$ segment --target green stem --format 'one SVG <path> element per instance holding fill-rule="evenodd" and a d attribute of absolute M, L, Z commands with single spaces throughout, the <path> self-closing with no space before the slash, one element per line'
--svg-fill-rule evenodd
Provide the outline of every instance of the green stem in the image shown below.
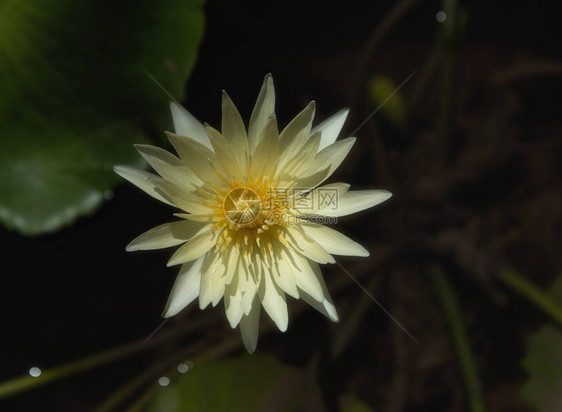
<path fill-rule="evenodd" d="M 515 291 L 523 296 L 539 308 L 548 315 L 562 327 L 562 306 L 553 300 L 548 295 L 548 293 L 523 276 L 512 270 L 509 269 L 505 269 L 500 272 L 499 277 L 504 283 Z"/>
<path fill-rule="evenodd" d="M 9 380 L 0 383 L 0 399 L 8 397 L 31 389 L 78 373 L 83 372 L 102 365 L 152 348 L 164 342 L 180 336 L 209 321 L 207 318 L 203 318 L 198 322 L 192 322 L 189 327 L 184 327 L 156 337 L 154 337 L 150 340 L 143 339 L 126 344 L 95 354 L 46 370 L 42 371 L 40 376 L 36 377 L 25 375 Z"/>
<path fill-rule="evenodd" d="M 454 292 L 449 283 L 443 271 L 440 267 L 430 267 L 429 274 L 436 292 L 446 316 L 449 327 L 458 357 L 461 370 L 465 383 L 469 398 L 470 410 L 473 412 L 481 412 L 485 411 L 485 405 L 483 397 L 481 385 L 474 357 L 470 345 L 462 314 Z"/>
<path fill-rule="evenodd" d="M 0 398 L 4 398 L 51 382 L 92 368 L 137 352 L 140 347 L 139 343 L 134 343 L 109 350 L 96 354 L 47 370 L 42 371 L 40 376 L 34 377 L 26 375 L 0 383 Z"/>

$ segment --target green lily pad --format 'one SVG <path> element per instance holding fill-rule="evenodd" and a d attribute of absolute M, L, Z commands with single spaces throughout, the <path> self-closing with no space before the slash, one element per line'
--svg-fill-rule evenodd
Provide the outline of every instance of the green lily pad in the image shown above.
<path fill-rule="evenodd" d="M 287 378 L 291 368 L 282 364 L 273 357 L 261 355 L 245 355 L 236 359 L 230 359 L 206 363 L 196 367 L 180 376 L 167 386 L 158 389 L 146 411 L 151 412 L 216 411 L 246 411 L 265 410 L 267 403 L 277 387 Z"/>
<path fill-rule="evenodd" d="M 528 342 L 526 355 L 521 363 L 529 376 L 521 389 L 521 397 L 537 411 L 545 412 L 562 410 L 562 333 L 559 328 L 549 325 L 545 325 L 531 335 Z M 562 304 L 562 275 L 553 286 L 550 293 L 553 300 Z"/>
<path fill-rule="evenodd" d="M 87 2 L 68 0 L 41 2 L 30 0 L 4 0 L 0 5 L 0 138 L 0 223 L 25 235 L 37 235 L 55 230 L 94 210 L 111 194 L 110 188 L 120 179 L 110 171 L 114 163 L 143 166 L 131 145 L 149 141 L 149 136 L 157 137 L 170 123 L 166 96 L 146 73 L 150 73 L 171 93 L 181 100 L 187 78 L 193 66 L 204 27 L 203 0 L 163 1 L 102 0 Z"/>

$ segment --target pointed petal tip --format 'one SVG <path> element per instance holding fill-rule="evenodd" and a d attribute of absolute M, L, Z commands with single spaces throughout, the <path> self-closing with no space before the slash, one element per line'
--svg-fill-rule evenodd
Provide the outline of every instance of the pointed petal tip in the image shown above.
<path fill-rule="evenodd" d="M 174 316 L 175 316 L 184 310 L 187 306 L 188 305 L 183 305 L 178 307 L 177 304 L 173 306 L 169 300 L 166 305 L 161 314 L 161 318 L 168 319 Z"/>
<path fill-rule="evenodd" d="M 359 244 L 357 244 L 358 246 L 357 251 L 352 255 L 350 256 L 363 257 L 369 257 L 370 255 L 370 253 L 366 248 Z"/>
<path fill-rule="evenodd" d="M 324 313 L 330 321 L 334 322 L 335 323 L 339 323 L 341 320 L 334 306 L 325 300 L 322 304 L 324 306 L 325 310 L 326 313 Z"/>
<path fill-rule="evenodd" d="M 176 114 L 176 116 L 183 111 L 187 111 L 186 110 L 182 105 L 175 101 L 170 101 L 169 104 L 170 111 L 172 115 L 173 118 Z"/>
<path fill-rule="evenodd" d="M 384 199 L 381 201 L 383 202 L 387 200 L 393 196 L 394 195 L 390 192 L 386 190 L 380 190 L 381 194 L 383 194 Z"/>
<path fill-rule="evenodd" d="M 234 329 L 237 327 L 240 321 L 240 319 L 230 319 L 227 315 L 227 319 L 231 328 Z"/>
<path fill-rule="evenodd" d="M 255 353 L 255 352 L 257 345 L 251 346 L 247 345 L 244 343 L 245 348 L 250 355 Z"/>
<path fill-rule="evenodd" d="M 165 319 L 167 319 L 173 316 L 174 316 L 174 314 L 170 312 L 169 308 L 166 307 L 161 314 L 161 317 Z"/>
<path fill-rule="evenodd" d="M 233 101 L 230 96 L 227 92 L 226 90 L 222 89 L 221 96 L 221 103 L 223 107 L 223 111 L 226 104 L 227 105 L 231 105 L 235 107 L 236 107 Z"/>
<path fill-rule="evenodd" d="M 362 257 L 369 257 L 370 255 L 370 253 L 363 245 L 359 244 L 358 245 L 360 249 L 361 250 L 358 250 L 359 253 L 355 256 Z"/>
<path fill-rule="evenodd" d="M 183 305 L 179 307 L 174 307 L 168 303 L 164 309 L 161 314 L 161 318 L 168 319 L 177 315 L 185 309 L 188 305 Z"/>
<path fill-rule="evenodd" d="M 323 305 L 329 318 L 332 322 L 339 323 L 340 319 L 336 309 L 332 302 L 326 299 L 325 299 L 323 303 Z"/>
<path fill-rule="evenodd" d="M 159 148 L 153 145 L 147 144 L 136 143 L 132 145 L 134 148 L 140 151 L 143 150 L 148 150 L 156 148 L 158 149 Z M 167 131 L 166 133 L 168 133 Z M 171 133 L 170 131 L 169 133 Z"/>
<path fill-rule="evenodd" d="M 131 166 L 117 164 L 113 166 L 113 171 L 119 175 L 125 178 L 126 177 L 122 175 L 127 173 L 127 170 L 131 170 L 135 168 L 129 167 Z"/>
<path fill-rule="evenodd" d="M 242 340 L 245 348 L 249 354 L 253 354 L 256 351 L 258 339 L 258 335 L 257 331 L 255 332 L 244 331 L 241 325 L 241 329 L 240 331 L 242 336 Z"/>
<path fill-rule="evenodd" d="M 154 148 L 154 146 L 146 144 L 133 144 L 133 146 L 141 155 L 150 151 L 151 148 Z"/>

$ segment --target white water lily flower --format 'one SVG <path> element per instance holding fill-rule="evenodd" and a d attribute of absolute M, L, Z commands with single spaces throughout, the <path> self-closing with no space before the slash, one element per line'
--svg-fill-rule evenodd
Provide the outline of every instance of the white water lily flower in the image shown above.
<path fill-rule="evenodd" d="M 328 221 L 375 206 L 392 196 L 389 192 L 380 190 L 348 191 L 349 184 L 336 183 L 320 186 L 344 160 L 355 140 L 354 136 L 336 141 L 348 113 L 347 109 L 340 111 L 319 125 L 312 127 L 315 105 L 313 101 L 279 133 L 274 109 L 275 99 L 272 76 L 267 74 L 257 100 L 247 131 L 238 110 L 224 91 L 222 101 L 222 132 L 203 125 L 181 106 L 172 101 L 171 108 L 175 132 L 166 134 L 179 157 L 157 147 L 137 144 L 137 149 L 158 175 L 124 166 L 114 167 L 117 173 L 155 198 L 185 212 L 174 214 L 179 220 L 156 227 L 134 239 L 127 247 L 128 251 L 166 248 L 181 245 L 170 258 L 167 266 L 182 265 L 163 313 L 166 318 L 175 315 L 198 297 L 201 310 L 211 304 L 215 307 L 224 297 L 226 316 L 233 329 L 239 324 L 245 348 L 254 353 L 257 342 L 261 305 L 282 332 L 288 327 L 286 295 L 303 299 L 334 322 L 340 320 L 321 274 L 319 264 L 334 263 L 333 255 L 368 256 L 369 252 L 359 244 L 340 233 L 319 223 Z"/>

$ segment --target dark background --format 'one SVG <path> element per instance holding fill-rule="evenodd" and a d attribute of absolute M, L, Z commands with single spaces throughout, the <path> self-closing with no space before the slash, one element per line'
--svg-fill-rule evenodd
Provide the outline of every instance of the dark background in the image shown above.
<path fill-rule="evenodd" d="M 467 12 L 466 29 L 458 29 L 449 53 L 453 75 L 450 94 L 443 94 L 443 54 L 426 76 L 425 68 L 439 46 L 438 1 L 417 1 L 391 28 L 373 51 L 366 48 L 369 38 L 397 2 L 235 2 L 211 0 L 206 5 L 207 28 L 197 64 L 187 86 L 186 107 L 199 119 L 220 126 L 220 90 L 226 89 L 247 121 L 264 75 L 270 71 L 275 79 L 278 118 L 283 126 L 312 99 L 316 100 L 320 120 L 347 105 L 352 109 L 343 133 L 352 131 L 377 106 L 368 97 L 366 82 L 374 74 L 389 76 L 398 86 L 414 69 L 421 69 L 401 91 L 408 108 L 407 122 L 399 127 L 378 114 L 357 133 L 358 140 L 348 159 L 330 181 L 347 181 L 355 188 L 383 188 L 395 193 L 391 200 L 372 211 L 341 219 L 340 229 L 364 245 L 373 253 L 366 263 L 350 258 L 341 261 L 392 311 L 421 343 L 412 343 L 373 303 L 365 309 L 342 355 L 332 358 L 327 350 L 340 332 L 312 310 L 292 319 L 286 334 L 273 331 L 260 338 L 257 352 L 272 353 L 289 363 L 304 368 L 317 355 L 327 363 L 320 375 L 328 406 L 341 394 L 352 393 L 377 410 L 462 410 L 467 406 L 464 388 L 440 309 L 425 272 L 432 263 L 445 268 L 463 308 L 490 410 L 527 410 L 516 396 L 525 375 L 520 366 L 527 335 L 546 320 L 535 308 L 497 282 L 497 271 L 508 265 L 546 288 L 560 271 L 561 221 L 561 123 L 560 112 L 562 77 L 543 68 L 562 58 L 560 20 L 548 2 L 458 2 Z M 169 219 L 172 211 L 123 183 L 100 210 L 58 233 L 30 239 L 0 230 L 3 258 L 1 367 L 0 379 L 25 374 L 31 365 L 47 368 L 148 335 L 157 325 L 177 270 L 164 267 L 170 251 L 125 253 L 125 245 L 138 234 Z M 157 350 L 11 398 L 2 410 L 88 410 L 155 359 L 184 342 L 180 340 Z M 327 283 L 339 285 L 334 297 L 344 324 L 353 317 L 354 305 L 364 294 L 336 267 L 324 267 Z M 218 321 L 188 337 L 189 342 L 238 335 L 228 327 L 221 304 L 213 311 Z M 408 358 L 406 392 L 393 392 L 399 352 Z M 204 315 L 193 309 L 170 322 L 167 327 Z M 390 256 L 378 261 L 377 251 L 389 249 Z M 390 409 L 395 395 L 401 398 L 398 408 Z M 445 134 L 448 144 L 441 146 L 440 136 Z"/>

